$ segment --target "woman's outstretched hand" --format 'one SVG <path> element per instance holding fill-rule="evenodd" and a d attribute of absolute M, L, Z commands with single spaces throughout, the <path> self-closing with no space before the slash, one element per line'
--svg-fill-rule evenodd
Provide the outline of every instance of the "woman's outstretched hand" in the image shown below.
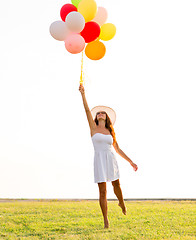
<path fill-rule="evenodd" d="M 81 93 L 82 94 L 86 93 L 85 92 L 85 90 L 83 84 L 80 84 L 79 89 L 79 90 Z"/>
<path fill-rule="evenodd" d="M 136 171 L 138 170 L 138 166 L 134 163 L 131 164 L 135 172 Z"/>

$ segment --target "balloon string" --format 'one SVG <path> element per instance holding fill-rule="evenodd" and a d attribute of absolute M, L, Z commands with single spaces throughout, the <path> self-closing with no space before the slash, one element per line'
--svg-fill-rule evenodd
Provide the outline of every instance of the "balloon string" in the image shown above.
<path fill-rule="evenodd" d="M 80 84 L 83 84 L 84 80 L 83 77 L 84 79 L 83 65 L 83 52 L 82 50 L 82 54 L 81 65 L 81 71 L 80 80 Z"/>

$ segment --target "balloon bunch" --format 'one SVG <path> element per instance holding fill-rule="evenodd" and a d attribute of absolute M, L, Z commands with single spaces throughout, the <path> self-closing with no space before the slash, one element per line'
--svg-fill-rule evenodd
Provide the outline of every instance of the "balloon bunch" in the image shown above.
<path fill-rule="evenodd" d="M 65 42 L 65 47 L 67 51 L 73 54 L 81 53 L 85 48 L 85 53 L 88 58 L 92 60 L 98 60 L 104 57 L 106 50 L 105 44 L 99 40 L 107 41 L 110 40 L 114 37 L 116 32 L 116 28 L 114 24 L 110 23 L 105 23 L 108 15 L 107 10 L 103 7 L 97 7 L 95 0 L 71 0 L 72 4 L 67 4 L 63 5 L 60 11 L 60 14 L 62 21 L 57 21 L 53 22 L 50 26 L 50 33 L 53 38 L 57 40 Z"/>

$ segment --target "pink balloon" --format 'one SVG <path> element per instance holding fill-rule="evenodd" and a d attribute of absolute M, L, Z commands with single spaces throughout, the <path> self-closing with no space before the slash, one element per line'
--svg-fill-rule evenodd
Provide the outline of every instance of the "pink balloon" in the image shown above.
<path fill-rule="evenodd" d="M 96 22 L 97 23 L 101 26 L 106 22 L 108 15 L 107 10 L 103 7 L 98 7 L 98 9 L 95 17 L 92 21 Z"/>
<path fill-rule="evenodd" d="M 66 38 L 65 43 L 65 47 L 69 53 L 75 54 L 79 53 L 84 50 L 85 45 L 85 41 L 83 37 L 81 35 L 77 34 L 71 34 Z"/>

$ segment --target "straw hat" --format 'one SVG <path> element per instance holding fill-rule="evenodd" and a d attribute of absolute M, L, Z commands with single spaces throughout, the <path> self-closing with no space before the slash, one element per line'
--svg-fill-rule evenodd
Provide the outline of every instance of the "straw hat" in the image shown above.
<path fill-rule="evenodd" d="M 95 107 L 91 109 L 91 114 L 92 112 L 93 119 L 95 119 L 97 112 L 104 111 L 106 112 L 110 119 L 112 123 L 113 126 L 116 120 L 116 115 L 115 111 L 111 108 L 106 106 L 95 106 Z"/>

